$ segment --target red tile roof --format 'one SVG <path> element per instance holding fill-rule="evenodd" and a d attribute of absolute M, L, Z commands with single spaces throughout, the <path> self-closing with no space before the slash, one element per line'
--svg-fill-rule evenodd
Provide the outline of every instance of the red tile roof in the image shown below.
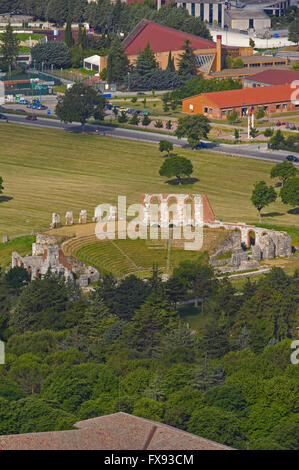
<path fill-rule="evenodd" d="M 258 105 L 267 103 L 286 102 L 291 101 L 291 95 L 294 91 L 288 83 L 284 85 L 281 85 L 268 87 L 250 88 L 246 88 L 226 91 L 205 93 L 197 96 L 204 96 L 220 108 L 226 108 L 242 106 Z M 190 100 L 191 103 L 196 96 L 193 96 L 182 101 Z"/>
<path fill-rule="evenodd" d="M 250 76 L 247 80 L 255 81 L 271 85 L 277 85 L 290 83 L 295 80 L 299 80 L 299 71 L 288 70 L 272 69 L 268 69 L 270 70 L 262 71 Z"/>
<path fill-rule="evenodd" d="M 0 450 L 232 450 L 231 448 L 163 424 L 120 412 L 113 414 L 100 417 L 79 422 L 73 425 L 78 429 L 66 431 L 49 432 L 25 434 L 4 436 L 0 436 Z"/>
<path fill-rule="evenodd" d="M 189 39 L 192 47 L 195 49 L 215 49 L 216 45 L 214 42 L 180 31 L 142 19 L 135 27 L 123 42 L 125 54 L 130 55 L 136 55 L 146 47 L 149 42 L 150 46 L 154 52 L 160 52 L 181 50 L 185 40 Z"/>

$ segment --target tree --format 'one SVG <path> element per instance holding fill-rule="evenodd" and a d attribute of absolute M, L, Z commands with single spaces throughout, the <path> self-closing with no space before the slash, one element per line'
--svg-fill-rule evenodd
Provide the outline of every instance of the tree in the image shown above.
<path fill-rule="evenodd" d="M 261 222 L 261 210 L 276 200 L 277 196 L 277 195 L 273 187 L 271 186 L 268 187 L 266 183 L 263 181 L 258 181 L 254 186 L 253 192 L 252 193 L 251 200 L 254 206 L 257 208 L 259 217 L 259 221 Z"/>
<path fill-rule="evenodd" d="M 187 137 L 188 142 L 192 147 L 196 147 L 200 142 L 200 140 L 204 138 L 207 139 L 209 131 L 211 129 L 208 118 L 202 115 L 196 115 L 192 116 L 185 116 L 179 119 L 177 128 L 174 134 L 180 139 L 183 137 Z"/>
<path fill-rule="evenodd" d="M 195 307 L 199 306 L 198 305 L 198 299 L 201 298 L 201 301 L 210 296 L 215 290 L 216 285 L 214 277 L 214 272 L 212 267 L 205 263 L 205 255 L 203 255 L 193 262 L 189 260 L 184 261 L 180 263 L 179 267 L 175 268 L 174 271 L 173 276 L 182 280 L 185 284 L 187 288 L 191 290 L 193 295 L 195 299 Z"/>
<path fill-rule="evenodd" d="M 293 42 L 297 44 L 299 44 L 299 17 L 297 17 L 294 21 L 289 24 L 288 33 L 288 39 Z"/>
<path fill-rule="evenodd" d="M 288 179 L 293 177 L 296 176 L 297 170 L 295 166 L 290 162 L 284 161 L 280 163 L 279 163 L 272 168 L 270 174 L 271 178 L 279 178 L 282 184 L 283 187 L 285 183 L 286 183 Z"/>
<path fill-rule="evenodd" d="M 151 119 L 147 116 L 149 115 L 144 115 L 143 120 L 142 118 L 142 122 L 141 120 L 143 126 L 147 126 L 151 123 Z"/>
<path fill-rule="evenodd" d="M 50 328 L 53 330 L 58 330 L 65 327 L 65 312 L 68 301 L 67 289 L 65 285 L 64 280 L 56 277 L 47 275 L 42 279 L 37 279 L 31 282 L 26 288 L 22 290 L 17 303 L 10 315 L 10 325 L 16 333 L 23 333 L 28 330 L 35 331 Z"/>
<path fill-rule="evenodd" d="M 183 180 L 182 179 L 183 175 L 188 177 L 192 174 L 193 170 L 193 166 L 190 160 L 186 159 L 186 158 L 174 155 L 174 156 L 167 158 L 163 163 L 159 171 L 159 175 L 169 177 L 176 176 L 177 180 L 178 180 L 178 184 L 182 184 Z"/>
<path fill-rule="evenodd" d="M 258 133 L 258 132 L 256 128 L 251 127 L 250 130 L 250 137 L 254 139 L 255 138 L 257 137 Z"/>
<path fill-rule="evenodd" d="M 227 117 L 227 121 L 231 124 L 232 124 L 237 121 L 238 117 L 238 114 L 236 110 L 234 108 L 232 111 L 228 113 Z"/>
<path fill-rule="evenodd" d="M 0 53 L 2 56 L 1 60 L 7 70 L 16 67 L 17 60 L 19 49 L 20 42 L 16 34 L 14 34 L 13 29 L 9 22 L 6 27 L 5 32 L 0 35 L 1 46 L 0 47 Z"/>
<path fill-rule="evenodd" d="M 168 156 L 169 156 L 171 150 L 172 152 L 173 148 L 173 144 L 170 142 L 166 140 L 161 140 L 159 144 L 159 148 L 160 152 L 167 152 Z"/>
<path fill-rule="evenodd" d="M 135 68 L 135 72 L 139 75 L 142 76 L 146 75 L 159 67 L 158 66 L 154 53 L 150 47 L 150 43 L 148 43 L 144 50 L 138 54 L 137 60 Z"/>
<path fill-rule="evenodd" d="M 119 37 L 116 35 L 111 44 L 108 55 L 107 68 L 107 75 L 109 83 L 115 83 L 119 84 L 123 82 L 129 71 L 129 61 L 127 55 L 124 54 L 123 46 L 121 41 Z"/>
<path fill-rule="evenodd" d="M 21 267 L 17 266 L 8 271 L 5 275 L 5 281 L 9 287 L 11 287 L 17 291 L 21 288 L 25 286 L 30 281 L 30 277 L 27 270 Z"/>
<path fill-rule="evenodd" d="M 41 68 L 49 68 L 53 66 L 55 68 L 66 68 L 70 66 L 71 62 L 71 57 L 70 52 L 68 48 L 64 42 L 60 41 L 51 41 L 47 42 L 42 42 L 37 44 L 31 49 L 32 61 L 36 67 Z"/>
<path fill-rule="evenodd" d="M 72 16 L 68 15 L 66 26 L 64 34 L 64 41 L 68 48 L 72 48 L 74 44 L 74 41 L 72 33 L 72 26 L 71 28 L 72 22 L 71 17 Z"/>
<path fill-rule="evenodd" d="M 129 123 L 130 124 L 138 126 L 138 125 L 140 121 L 140 119 L 138 117 L 137 113 L 134 113 L 132 117 L 130 118 Z"/>
<path fill-rule="evenodd" d="M 234 136 L 236 143 L 240 138 L 240 134 L 239 130 L 235 128 L 234 132 Z"/>
<path fill-rule="evenodd" d="M 233 447 L 242 448 L 245 442 L 245 436 L 239 419 L 231 412 L 222 410 L 214 406 L 199 409 L 194 411 L 189 422 L 188 431 L 214 441 Z"/>
<path fill-rule="evenodd" d="M 244 64 L 243 60 L 239 57 L 237 57 L 233 62 L 233 68 L 235 69 L 239 68 L 243 68 Z"/>
<path fill-rule="evenodd" d="M 180 56 L 178 69 L 179 73 L 182 77 L 186 77 L 190 75 L 197 75 L 197 72 L 196 57 L 194 53 L 194 49 L 191 47 L 190 40 L 186 39 L 182 49 L 184 51 Z"/>
<path fill-rule="evenodd" d="M 269 128 L 266 128 L 264 132 L 264 136 L 267 137 L 272 137 L 273 135 L 273 131 L 274 133 L 273 129 Z"/>
<path fill-rule="evenodd" d="M 100 120 L 104 118 L 104 114 L 105 98 L 92 88 L 82 83 L 75 83 L 70 89 L 65 92 L 64 96 L 59 97 L 55 112 L 58 117 L 65 123 L 70 122 L 79 121 L 82 126 L 82 131 L 84 131 L 86 122 L 88 118 L 93 117 Z"/>
<path fill-rule="evenodd" d="M 270 140 L 268 146 L 272 149 L 278 150 L 283 148 L 285 143 L 285 139 L 281 131 L 279 129 L 273 136 Z"/>
<path fill-rule="evenodd" d="M 249 46 L 253 48 L 255 47 L 255 43 L 253 39 L 251 37 L 249 40 Z"/>
<path fill-rule="evenodd" d="M 175 68 L 172 56 L 171 51 L 169 51 L 167 67 L 166 68 L 167 71 L 174 72 L 175 70 Z"/>
<path fill-rule="evenodd" d="M 256 115 L 256 119 L 261 119 L 265 116 L 265 112 L 263 108 L 259 108 L 257 113 Z"/>
<path fill-rule="evenodd" d="M 295 207 L 299 205 L 299 177 L 295 177 L 288 179 L 280 191 L 280 195 L 281 199 L 284 204 L 288 204 Z"/>

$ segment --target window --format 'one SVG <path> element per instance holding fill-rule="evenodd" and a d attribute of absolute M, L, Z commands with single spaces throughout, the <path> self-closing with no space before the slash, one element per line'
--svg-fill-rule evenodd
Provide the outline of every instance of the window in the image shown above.
<path fill-rule="evenodd" d="M 211 2 L 209 5 L 209 23 L 212 24 L 213 22 L 213 5 Z"/>
<path fill-rule="evenodd" d="M 222 3 L 218 4 L 218 25 L 221 26 L 222 24 L 222 4 L 220 4 Z"/>
<path fill-rule="evenodd" d="M 195 16 L 195 3 L 191 3 L 191 15 L 194 16 Z"/>
<path fill-rule="evenodd" d="M 208 108 L 206 107 L 204 107 L 204 113 L 208 113 Z"/>
<path fill-rule="evenodd" d="M 204 20 L 204 3 L 200 3 L 200 17 L 203 22 Z"/>
<path fill-rule="evenodd" d="M 264 111 L 268 111 L 268 106 L 264 106 Z"/>
<path fill-rule="evenodd" d="M 285 104 L 287 103 L 283 104 L 283 109 L 287 109 L 287 104 Z"/>
<path fill-rule="evenodd" d="M 182 5 L 185 10 L 186 8 L 186 3 L 183 3 Z"/>
<path fill-rule="evenodd" d="M 189 106 L 189 110 L 192 111 L 194 110 L 194 108 L 193 104 L 190 104 Z"/>
<path fill-rule="evenodd" d="M 254 27 L 254 20 L 255 19 L 251 18 L 249 20 L 249 29 L 253 29 Z"/>
<path fill-rule="evenodd" d="M 222 116 L 225 116 L 226 114 L 226 110 L 222 110 L 221 112 Z"/>
<path fill-rule="evenodd" d="M 277 110 L 281 108 L 281 105 L 279 104 L 277 104 L 276 107 Z"/>
<path fill-rule="evenodd" d="M 209 114 L 212 114 L 213 111 L 212 108 L 209 108 Z"/>

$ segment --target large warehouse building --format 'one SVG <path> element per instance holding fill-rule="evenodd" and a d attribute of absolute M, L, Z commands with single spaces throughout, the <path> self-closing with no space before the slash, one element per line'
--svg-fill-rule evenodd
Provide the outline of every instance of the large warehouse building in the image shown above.
<path fill-rule="evenodd" d="M 182 112 L 190 114 L 201 114 L 213 119 L 226 119 L 228 115 L 231 111 L 235 110 L 240 117 L 244 116 L 251 112 L 255 113 L 260 108 L 269 113 L 281 113 L 299 109 L 299 101 L 291 100 L 294 95 L 294 90 L 290 84 L 285 84 L 271 87 L 253 88 L 249 88 L 219 92 L 204 93 L 184 99 L 182 103 Z"/>

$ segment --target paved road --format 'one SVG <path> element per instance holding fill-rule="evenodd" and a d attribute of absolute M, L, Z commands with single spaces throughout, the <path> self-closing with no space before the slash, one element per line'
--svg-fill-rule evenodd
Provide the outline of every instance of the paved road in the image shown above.
<path fill-rule="evenodd" d="M 212 152 L 238 156 L 255 159 L 267 160 L 276 162 L 284 160 L 286 155 L 291 152 L 277 151 L 268 151 L 264 143 L 260 145 L 256 144 L 232 145 L 207 142 L 207 149 Z M 159 143 L 161 139 L 166 139 L 171 142 L 176 146 L 183 147 L 189 147 L 185 138 L 180 140 L 174 136 L 163 136 L 160 134 L 134 130 L 94 125 L 89 125 L 85 127 L 87 131 L 99 130 L 100 134 L 113 137 L 140 141 L 152 143 Z M 79 132 L 81 128 L 80 123 L 74 123 L 70 125 L 66 125 L 55 119 L 44 118 L 40 118 L 36 121 L 27 121 L 24 116 L 10 114 L 8 116 L 9 122 L 25 125 L 41 127 Z M 7 125 L 5 121 L 0 121 L 0 124 L 4 126 Z"/>

